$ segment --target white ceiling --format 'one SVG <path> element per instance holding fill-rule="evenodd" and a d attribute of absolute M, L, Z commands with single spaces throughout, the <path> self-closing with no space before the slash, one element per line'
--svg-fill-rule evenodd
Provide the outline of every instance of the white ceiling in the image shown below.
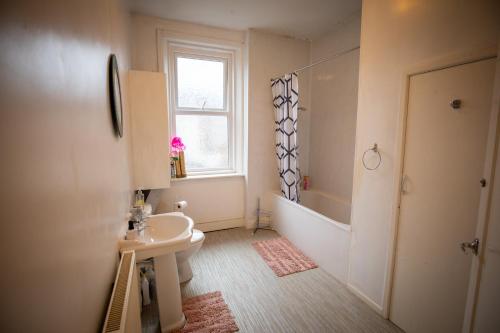
<path fill-rule="evenodd" d="M 361 10 L 361 0 L 128 0 L 129 5 L 132 12 L 165 18 L 241 30 L 252 28 L 305 39 L 313 39 L 334 29 L 336 25 Z"/>

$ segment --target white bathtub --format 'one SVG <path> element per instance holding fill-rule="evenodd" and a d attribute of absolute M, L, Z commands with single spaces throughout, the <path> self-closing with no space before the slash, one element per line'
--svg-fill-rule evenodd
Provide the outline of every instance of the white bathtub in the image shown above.
<path fill-rule="evenodd" d="M 350 225 L 350 204 L 344 202 L 334 197 L 322 192 L 311 190 L 307 191 L 301 191 L 300 194 L 301 200 L 300 205 L 310 209 L 332 220 L 332 222 L 341 222 L 339 223 Z"/>
<path fill-rule="evenodd" d="M 275 193 L 270 195 L 270 202 L 273 215 L 272 220 L 272 226 L 279 234 L 286 237 L 308 256 L 314 260 L 320 267 L 341 281 L 346 283 L 347 279 L 350 239 L 351 235 L 350 216 L 350 205 L 342 202 L 321 192 L 311 191 L 301 191 L 301 204 L 294 203 Z"/>

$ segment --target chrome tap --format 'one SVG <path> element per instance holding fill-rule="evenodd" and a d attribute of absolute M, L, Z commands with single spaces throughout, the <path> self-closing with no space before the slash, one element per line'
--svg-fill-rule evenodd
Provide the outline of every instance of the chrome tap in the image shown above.
<path fill-rule="evenodd" d="M 134 228 L 136 230 L 140 233 L 142 233 L 147 226 L 146 227 L 145 222 L 149 217 L 144 211 L 143 207 L 133 207 L 130 212 L 131 212 L 131 218 L 133 222 Z"/>

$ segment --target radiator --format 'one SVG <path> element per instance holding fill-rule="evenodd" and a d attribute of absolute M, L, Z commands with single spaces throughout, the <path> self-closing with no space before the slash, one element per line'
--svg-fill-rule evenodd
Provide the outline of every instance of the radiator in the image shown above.
<path fill-rule="evenodd" d="M 105 333 L 141 333 L 141 324 L 139 298 L 138 281 L 136 269 L 135 256 L 134 251 L 127 251 L 122 254 L 115 281 L 102 332 Z"/>

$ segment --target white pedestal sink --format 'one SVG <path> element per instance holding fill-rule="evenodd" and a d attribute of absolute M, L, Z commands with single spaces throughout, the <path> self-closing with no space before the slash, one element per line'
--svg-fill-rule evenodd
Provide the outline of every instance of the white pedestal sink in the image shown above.
<path fill-rule="evenodd" d="M 193 223 L 192 219 L 180 213 L 169 213 L 165 214 L 153 215 L 146 222 L 146 228 L 139 240 L 127 241 L 120 242 L 120 250 L 134 250 L 136 254 L 136 259 L 138 262 L 145 259 L 153 257 L 154 261 L 156 277 L 156 285 L 161 329 L 162 333 L 172 331 L 183 327 L 185 319 L 182 309 L 181 295 L 175 253 L 186 249 L 190 246 L 190 242 L 192 235 Z"/>

